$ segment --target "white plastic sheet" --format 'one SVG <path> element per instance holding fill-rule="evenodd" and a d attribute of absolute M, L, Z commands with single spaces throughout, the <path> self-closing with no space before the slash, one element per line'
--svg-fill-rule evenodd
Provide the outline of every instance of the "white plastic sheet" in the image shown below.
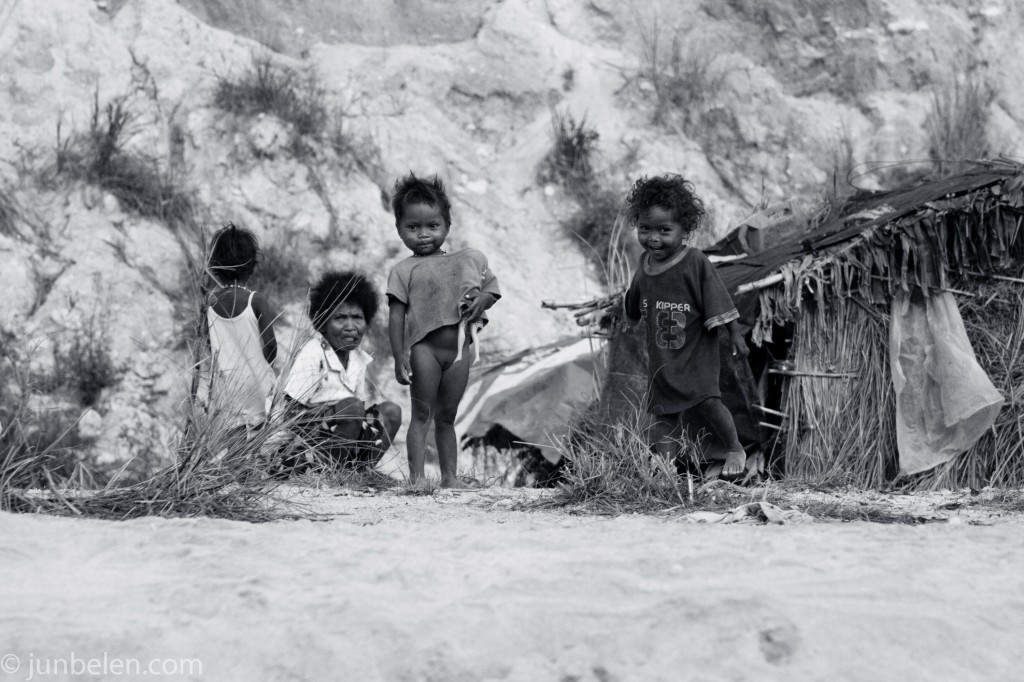
<path fill-rule="evenodd" d="M 968 449 L 992 426 L 1004 400 L 977 361 L 952 294 L 944 293 L 929 297 L 901 294 L 894 297 L 890 330 L 890 361 L 896 397 L 896 429 L 901 474 L 912 474 L 925 471 L 945 462 Z"/>

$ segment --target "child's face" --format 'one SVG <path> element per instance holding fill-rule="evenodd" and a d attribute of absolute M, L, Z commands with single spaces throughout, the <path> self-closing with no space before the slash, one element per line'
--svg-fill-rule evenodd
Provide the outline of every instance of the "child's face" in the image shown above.
<path fill-rule="evenodd" d="M 340 304 L 334 309 L 324 325 L 322 333 L 328 342 L 335 351 L 348 352 L 358 347 L 366 331 L 367 323 L 361 308 L 353 302 L 345 302 Z"/>
<path fill-rule="evenodd" d="M 431 204 L 423 203 L 413 203 L 405 205 L 402 217 L 397 224 L 399 234 L 404 244 L 417 256 L 428 256 L 439 252 L 449 232 L 449 226 L 445 221 L 439 207 Z"/>
<path fill-rule="evenodd" d="M 659 206 L 653 206 L 640 215 L 637 225 L 637 236 L 640 244 L 654 261 L 665 261 L 678 253 L 684 246 L 686 231 L 682 225 L 674 219 L 671 211 Z"/>

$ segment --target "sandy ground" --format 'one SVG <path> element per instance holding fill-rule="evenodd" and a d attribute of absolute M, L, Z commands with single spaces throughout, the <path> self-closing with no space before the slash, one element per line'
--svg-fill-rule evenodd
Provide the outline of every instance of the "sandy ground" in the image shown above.
<path fill-rule="evenodd" d="M 291 491 L 311 509 L 332 514 L 329 521 L 283 521 L 259 525 L 206 519 L 111 522 L 0 513 L 0 670 L 0 679 L 385 680 L 598 680 L 982 680 L 1018 678 L 1024 659 L 1024 525 L 1019 518 L 953 511 L 942 514 L 948 521 L 913 526 L 826 522 L 779 526 L 694 524 L 680 517 L 575 515 L 562 511 L 522 510 L 545 492 L 494 488 L 417 497 L 396 491 L 373 495 L 328 489 Z"/>

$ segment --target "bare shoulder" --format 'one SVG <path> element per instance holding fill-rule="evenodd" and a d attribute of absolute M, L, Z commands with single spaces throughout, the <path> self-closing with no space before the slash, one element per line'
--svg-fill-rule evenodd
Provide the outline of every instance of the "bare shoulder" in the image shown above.
<path fill-rule="evenodd" d="M 251 304 L 254 312 L 257 316 L 261 318 L 265 316 L 269 319 L 273 319 L 274 315 L 274 310 L 267 297 L 262 293 L 258 291 L 253 291 L 251 300 Z"/>

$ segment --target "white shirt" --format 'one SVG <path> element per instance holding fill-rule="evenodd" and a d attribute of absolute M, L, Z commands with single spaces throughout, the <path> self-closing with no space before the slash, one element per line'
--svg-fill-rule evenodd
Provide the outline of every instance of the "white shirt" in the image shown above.
<path fill-rule="evenodd" d="M 284 385 L 284 393 L 307 406 L 330 404 L 346 398 L 354 397 L 366 402 L 369 396 L 366 374 L 373 357 L 359 347 L 350 351 L 347 369 L 324 337 L 318 333 L 304 345 L 295 358 Z"/>

